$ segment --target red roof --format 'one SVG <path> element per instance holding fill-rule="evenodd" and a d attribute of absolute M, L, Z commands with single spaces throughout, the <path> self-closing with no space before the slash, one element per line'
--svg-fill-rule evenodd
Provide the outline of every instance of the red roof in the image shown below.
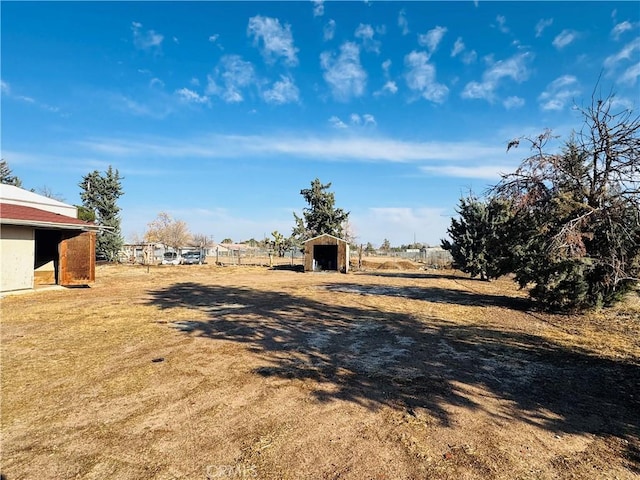
<path fill-rule="evenodd" d="M 35 227 L 40 224 L 53 224 L 63 226 L 96 227 L 96 225 L 79 219 L 27 206 L 3 203 L 0 203 L 0 223 L 11 224 L 14 220 L 17 224 L 26 225 L 33 223 Z"/>

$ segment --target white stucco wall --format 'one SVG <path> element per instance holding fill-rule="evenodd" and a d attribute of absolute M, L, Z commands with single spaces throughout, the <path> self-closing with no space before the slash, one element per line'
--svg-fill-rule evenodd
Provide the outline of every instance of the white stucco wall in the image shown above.
<path fill-rule="evenodd" d="M 0 270 L 0 292 L 33 288 L 34 282 L 35 247 L 35 230 L 31 227 L 26 227 L 6 225 L 0 226 L 0 263 L 2 267 Z"/>

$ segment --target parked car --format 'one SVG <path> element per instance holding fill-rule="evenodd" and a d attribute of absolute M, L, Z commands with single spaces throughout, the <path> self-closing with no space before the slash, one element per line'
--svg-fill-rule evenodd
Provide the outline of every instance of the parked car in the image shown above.
<path fill-rule="evenodd" d="M 204 259 L 202 255 L 202 252 L 198 251 L 187 251 L 182 256 L 182 264 L 186 264 L 190 265 L 195 264 L 204 264 Z"/>
<path fill-rule="evenodd" d="M 163 257 L 162 264 L 163 265 L 179 265 L 181 262 L 181 257 L 175 252 L 166 252 Z"/>

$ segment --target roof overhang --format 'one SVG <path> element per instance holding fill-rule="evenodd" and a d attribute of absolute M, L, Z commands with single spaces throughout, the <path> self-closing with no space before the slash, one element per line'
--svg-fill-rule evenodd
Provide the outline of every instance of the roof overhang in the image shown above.
<path fill-rule="evenodd" d="M 85 225 L 72 223 L 39 221 L 4 218 L 0 218 L 0 224 L 5 225 L 23 226 L 28 227 L 46 229 L 74 230 L 83 231 L 97 231 L 108 228 L 97 225 Z"/>
<path fill-rule="evenodd" d="M 330 237 L 341 242 L 348 243 L 346 240 L 340 238 L 330 234 L 322 234 L 311 238 L 303 242 L 304 243 L 311 242 L 309 241 L 315 240 L 319 238 L 326 237 Z"/>

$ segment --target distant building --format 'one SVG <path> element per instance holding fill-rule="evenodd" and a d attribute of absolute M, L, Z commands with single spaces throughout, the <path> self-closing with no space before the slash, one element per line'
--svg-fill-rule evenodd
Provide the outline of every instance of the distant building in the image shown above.
<path fill-rule="evenodd" d="M 0 292 L 31 289 L 39 285 L 57 284 L 66 286 L 90 284 L 95 280 L 95 242 L 98 225 L 77 219 L 77 207 L 13 186 L 1 184 L 0 189 Z"/>
<path fill-rule="evenodd" d="M 314 271 L 338 271 L 344 273 L 348 273 L 349 263 L 349 244 L 344 240 L 329 234 L 322 234 L 304 242 L 304 268 L 305 272 Z"/>

